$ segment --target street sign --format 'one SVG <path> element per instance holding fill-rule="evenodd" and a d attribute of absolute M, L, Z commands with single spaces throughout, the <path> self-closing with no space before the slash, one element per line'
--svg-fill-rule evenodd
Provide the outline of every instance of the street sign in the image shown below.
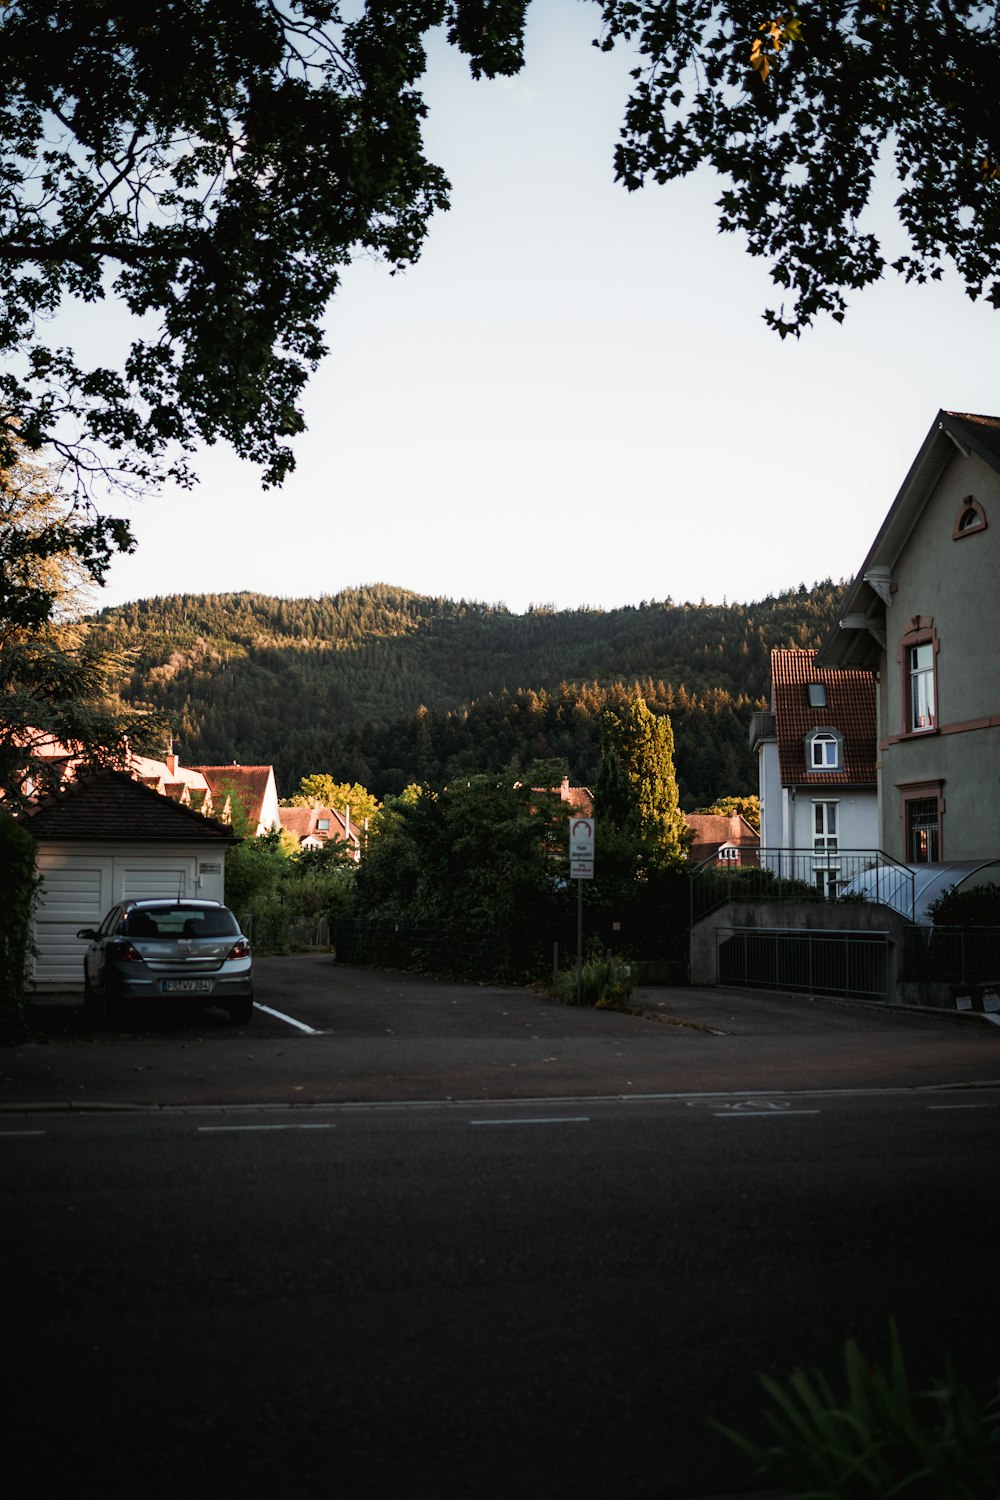
<path fill-rule="evenodd" d="M 594 872 L 595 819 L 580 816 L 569 819 L 569 836 L 570 878 L 583 879 L 593 879 Z"/>

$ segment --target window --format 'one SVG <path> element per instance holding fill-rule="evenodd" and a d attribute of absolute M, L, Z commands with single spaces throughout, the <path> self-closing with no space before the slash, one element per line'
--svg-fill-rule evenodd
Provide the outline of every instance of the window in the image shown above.
<path fill-rule="evenodd" d="M 808 702 L 811 707 L 822 708 L 827 706 L 826 693 L 825 685 L 821 683 L 809 683 L 807 686 L 807 692 Z"/>
<path fill-rule="evenodd" d="M 814 802 L 814 851 L 819 852 L 836 852 L 838 845 L 838 802 Z"/>
<path fill-rule="evenodd" d="M 942 817 L 944 809 L 943 783 L 937 782 L 902 787 L 901 809 L 904 831 L 905 862 L 912 864 L 940 863 L 942 859 Z"/>
<path fill-rule="evenodd" d="M 319 817 L 316 824 L 317 829 L 322 831 L 329 830 L 330 826 L 330 819 L 323 817 Z"/>
<path fill-rule="evenodd" d="M 837 735 L 829 730 L 818 730 L 809 737 L 809 755 L 808 764 L 812 770 L 835 770 L 840 768 L 840 743 Z"/>
<path fill-rule="evenodd" d="M 838 848 L 838 803 L 834 801 L 824 802 L 813 802 L 813 840 L 814 848 L 813 873 L 816 886 L 824 896 L 831 896 L 835 894 L 840 874 L 840 864 L 837 858 Z"/>
<path fill-rule="evenodd" d="M 953 539 L 959 539 L 963 537 L 986 529 L 987 524 L 984 510 L 980 502 L 970 495 L 964 498 L 956 520 L 952 535 Z"/>
<path fill-rule="evenodd" d="M 724 845 L 719 847 L 717 854 L 719 861 L 726 862 L 738 863 L 739 859 L 739 851 L 738 847 L 730 845 Z"/>
<path fill-rule="evenodd" d="M 909 648 L 910 702 L 911 711 L 909 728 L 914 731 L 932 728 L 935 722 L 934 657 L 933 645 L 928 641 Z"/>
<path fill-rule="evenodd" d="M 904 735 L 925 733 L 936 730 L 938 725 L 938 698 L 937 665 L 939 642 L 931 620 L 915 616 L 902 639 L 899 656 L 901 668 L 901 728 Z"/>

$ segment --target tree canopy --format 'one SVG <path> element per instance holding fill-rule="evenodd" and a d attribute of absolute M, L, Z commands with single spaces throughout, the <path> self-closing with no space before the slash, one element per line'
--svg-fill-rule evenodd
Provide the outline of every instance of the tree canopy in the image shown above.
<path fill-rule="evenodd" d="M 0 405 L 30 448 L 46 442 L 71 463 L 81 483 L 112 460 L 119 473 L 149 480 L 163 465 L 179 480 L 191 477 L 184 456 L 196 443 L 227 439 L 239 454 L 261 465 L 265 483 L 279 483 L 293 462 L 285 440 L 302 428 L 299 393 L 325 349 L 320 321 L 343 267 L 356 253 L 375 254 L 396 268 L 417 258 L 432 210 L 447 205 L 447 179 L 422 151 L 423 100 L 415 86 L 426 65 L 422 36 L 441 23 L 482 73 L 518 65 L 523 5 L 486 7 L 449 0 L 343 8 L 334 0 L 152 0 L 140 7 L 117 0 L 16 0 L 5 6 L 0 46 L 5 84 L 0 123 L 0 352 L 17 360 L 0 378 Z M 44 322 L 72 301 L 97 304 L 111 296 L 136 317 L 138 334 L 120 365 L 88 364 L 44 337 Z"/>
<path fill-rule="evenodd" d="M 103 478 L 144 484 L 165 473 L 188 483 L 192 450 L 222 439 L 261 469 L 264 484 L 279 484 L 294 463 L 289 441 L 303 428 L 302 388 L 325 351 L 323 316 L 346 263 L 364 253 L 401 268 L 418 258 L 431 215 L 448 204 L 448 179 L 423 151 L 425 43 L 439 27 L 479 76 L 516 73 L 522 64 L 526 0 L 391 0 L 343 6 L 336 0 L 205 0 L 13 0 L 4 6 L 0 53 L 5 83 L 0 123 L 0 465 L 12 462 L 14 440 L 62 458 L 85 493 Z M 846 290 L 870 284 L 886 269 L 885 252 L 861 219 L 882 154 L 891 149 L 902 186 L 897 208 L 911 247 L 892 263 L 909 280 L 923 281 L 953 261 L 971 294 L 999 304 L 1000 54 L 996 7 L 959 0 L 807 0 L 774 16 L 745 0 L 596 0 L 595 44 L 629 49 L 637 60 L 615 166 L 626 188 L 665 182 L 708 162 L 729 182 L 720 199 L 722 229 L 743 231 L 751 254 L 765 256 L 791 304 L 766 313 L 778 333 L 799 332 L 820 312 L 843 317 Z M 48 337 L 56 313 L 100 308 L 112 300 L 132 316 L 133 341 L 115 355 L 101 335 L 76 351 Z"/>
<path fill-rule="evenodd" d="M 609 710 L 602 715 L 602 761 L 594 807 L 601 820 L 607 815 L 617 830 L 643 841 L 653 862 L 681 855 L 691 841 L 680 809 L 673 757 L 674 739 L 670 718 L 654 714 L 642 697 L 636 697 L 620 712 Z"/>
<path fill-rule="evenodd" d="M 777 14 L 749 0 L 598 0 L 604 17 L 603 48 L 625 43 L 640 53 L 615 163 L 618 175 L 629 189 L 682 176 L 707 162 L 728 182 L 719 201 L 721 230 L 745 233 L 749 252 L 770 261 L 771 276 L 789 300 L 764 316 L 779 335 L 798 334 L 820 313 L 843 319 L 846 291 L 870 285 L 888 268 L 879 236 L 862 220 L 879 170 L 891 158 L 900 190 L 894 206 L 910 245 L 890 263 L 909 282 L 940 278 L 948 261 L 955 265 L 969 295 L 1000 306 L 1000 6 L 968 0 L 803 0 Z"/>
<path fill-rule="evenodd" d="M 160 737 L 160 724 L 144 707 L 123 704 L 113 684 L 126 667 L 124 655 L 98 636 L 90 624 L 65 618 L 102 574 L 118 522 L 81 518 L 53 485 L 50 473 L 28 461 L 18 444 L 13 462 L 0 468 L 0 805 L 14 809 L 58 779 L 60 767 L 51 752 L 56 744 L 94 764 L 120 764 L 127 758 L 130 740 L 136 748 Z"/>

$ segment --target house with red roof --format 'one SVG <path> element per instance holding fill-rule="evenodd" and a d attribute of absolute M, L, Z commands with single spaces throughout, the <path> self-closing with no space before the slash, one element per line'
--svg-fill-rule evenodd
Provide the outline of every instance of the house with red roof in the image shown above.
<path fill-rule="evenodd" d="M 839 853 L 878 849 L 876 686 L 873 672 L 864 668 L 844 669 L 818 666 L 815 651 L 783 648 L 771 652 L 771 703 L 769 711 L 754 714 L 750 729 L 750 744 L 757 754 L 761 811 L 760 851 L 762 864 L 773 868 L 775 860 L 764 855 L 787 851 L 809 856 L 808 870 L 822 890 L 834 887 L 843 874 Z"/>
<path fill-rule="evenodd" d="M 292 835 L 303 850 L 320 849 L 332 841 L 344 842 L 349 852 L 349 857 L 356 862 L 361 858 L 362 830 L 346 813 L 314 803 L 306 807 L 279 807 L 279 813 L 282 830 Z"/>
<path fill-rule="evenodd" d="M 228 765 L 206 765 L 191 767 L 191 771 L 203 778 L 216 804 L 224 805 L 228 798 L 234 824 L 248 837 L 255 837 L 281 828 L 281 817 L 275 780 L 272 766 L 245 766 L 234 764 Z"/>
<path fill-rule="evenodd" d="M 685 822 L 692 834 L 692 842 L 687 852 L 688 864 L 702 865 L 711 860 L 728 867 L 735 865 L 757 866 L 760 841 L 758 833 L 741 814 L 685 813 Z"/>

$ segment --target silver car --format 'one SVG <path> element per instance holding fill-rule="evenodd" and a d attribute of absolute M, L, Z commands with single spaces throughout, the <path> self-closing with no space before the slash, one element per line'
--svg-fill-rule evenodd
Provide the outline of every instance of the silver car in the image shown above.
<path fill-rule="evenodd" d="M 121 901 L 107 914 L 98 929 L 82 928 L 76 936 L 90 941 L 84 960 L 84 1000 L 93 1020 L 103 1022 L 114 1012 L 125 1013 L 137 1002 L 155 1000 L 187 1002 L 225 1007 L 233 1023 L 246 1024 L 251 1020 L 253 1003 L 253 972 L 251 946 L 233 913 L 221 903 L 205 900 L 150 899 Z"/>

